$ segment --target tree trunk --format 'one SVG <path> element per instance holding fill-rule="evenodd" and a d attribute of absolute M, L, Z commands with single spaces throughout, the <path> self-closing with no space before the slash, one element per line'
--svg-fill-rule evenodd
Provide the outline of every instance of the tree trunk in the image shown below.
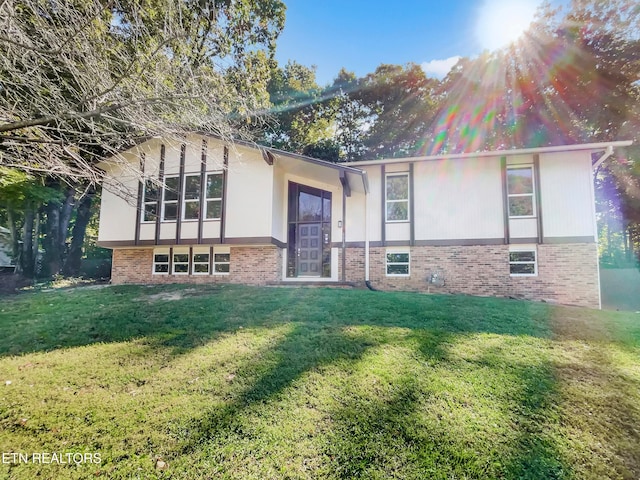
<path fill-rule="evenodd" d="M 60 235 L 60 210 L 61 204 L 57 201 L 50 201 L 45 208 L 47 218 L 45 226 L 45 236 L 44 241 L 45 253 L 43 263 L 43 274 L 50 277 L 60 273 L 61 265 Z"/>
<path fill-rule="evenodd" d="M 33 277 L 33 233 L 35 212 L 32 206 L 26 208 L 24 216 L 23 237 L 22 252 L 20 265 L 23 274 L 29 278 Z"/>
<path fill-rule="evenodd" d="M 59 230 L 59 248 L 61 253 L 61 257 L 65 256 L 67 252 L 67 246 L 66 242 L 68 234 L 68 230 L 74 206 L 74 197 L 75 191 L 69 187 L 65 193 L 65 200 L 61 208 Z"/>
<path fill-rule="evenodd" d="M 20 254 L 18 239 L 18 235 L 16 221 L 13 211 L 10 206 L 7 210 L 7 216 L 8 224 L 10 232 L 12 247 L 12 257 L 14 264 L 16 267 L 15 272 L 19 274 L 19 252 Z"/>
<path fill-rule="evenodd" d="M 64 267 L 64 274 L 68 276 L 78 276 L 80 272 L 81 262 L 83 252 L 82 250 L 87 226 L 91 217 L 91 205 L 95 194 L 92 188 L 77 202 L 77 212 L 76 219 L 73 230 L 71 243 Z"/>
<path fill-rule="evenodd" d="M 41 273 L 38 268 L 38 264 L 40 256 L 40 248 L 39 250 L 40 242 L 41 212 L 42 208 L 40 208 L 35 212 L 34 232 L 33 236 L 32 259 L 32 267 L 35 278 Z"/>

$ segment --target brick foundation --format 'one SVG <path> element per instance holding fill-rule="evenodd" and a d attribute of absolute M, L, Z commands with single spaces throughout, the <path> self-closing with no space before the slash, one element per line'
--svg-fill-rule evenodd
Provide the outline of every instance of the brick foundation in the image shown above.
<path fill-rule="evenodd" d="M 370 248 L 370 279 L 374 287 L 383 290 L 425 291 L 502 297 L 513 296 L 527 299 L 552 301 L 562 304 L 599 308 L 599 297 L 597 252 L 595 244 L 545 244 L 537 246 L 538 275 L 534 277 L 512 277 L 509 273 L 509 245 L 475 246 L 430 246 L 410 247 L 410 277 L 387 277 L 385 258 L 387 247 Z M 153 248 L 115 249 L 113 253 L 112 282 L 116 284 L 137 283 L 236 283 L 260 285 L 281 281 L 283 251 L 276 247 L 231 247 L 230 275 L 152 275 Z M 364 248 L 346 248 L 346 281 L 363 285 L 365 276 L 365 263 Z M 426 279 L 434 271 L 442 272 L 446 284 L 441 287 L 429 285 Z M 338 278 L 342 281 L 342 257 L 339 249 Z"/>
<path fill-rule="evenodd" d="M 230 271 L 228 275 L 166 275 L 152 274 L 153 260 L 153 248 L 114 249 L 113 255 L 111 280 L 113 284 L 141 284 L 164 283 L 236 283 L 258 285 L 262 285 L 280 280 L 282 257 L 281 249 L 275 247 L 231 247 L 231 254 Z"/>
<path fill-rule="evenodd" d="M 509 273 L 509 245 L 473 246 L 430 246 L 410 247 L 410 277 L 386 277 L 385 253 L 393 247 L 370 248 L 370 280 L 374 287 L 383 290 L 424 291 L 503 297 L 512 296 L 533 300 L 545 300 L 564 304 L 599 308 L 599 297 L 597 250 L 595 244 L 543 244 L 537 246 L 538 258 L 538 275 L 534 277 L 512 277 Z M 346 253 L 346 280 L 352 282 L 362 282 L 364 278 L 365 263 L 364 248 L 347 248 Z M 441 287 L 429 285 L 426 279 L 434 271 L 442 272 L 446 284 Z"/>

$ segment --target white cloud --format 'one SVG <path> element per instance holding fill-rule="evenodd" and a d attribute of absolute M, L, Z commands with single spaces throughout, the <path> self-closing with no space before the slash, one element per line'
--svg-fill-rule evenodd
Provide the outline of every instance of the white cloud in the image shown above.
<path fill-rule="evenodd" d="M 462 57 L 458 56 L 454 56 L 444 59 L 440 59 L 432 60 L 428 62 L 422 62 L 421 67 L 425 73 L 429 76 L 435 77 L 440 79 L 444 78 L 447 74 L 458 61 Z"/>

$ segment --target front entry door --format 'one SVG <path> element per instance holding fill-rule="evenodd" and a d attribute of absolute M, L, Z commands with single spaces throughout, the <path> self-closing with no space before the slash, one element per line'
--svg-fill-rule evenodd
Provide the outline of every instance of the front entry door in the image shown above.
<path fill-rule="evenodd" d="M 289 181 L 288 210 L 288 231 L 286 276 L 291 278 L 296 277 L 316 277 L 331 278 L 331 192 Z"/>
<path fill-rule="evenodd" d="M 297 247 L 297 271 L 300 276 L 320 276 L 322 271 L 322 229 L 320 223 L 312 223 L 310 224 L 298 224 Z"/>

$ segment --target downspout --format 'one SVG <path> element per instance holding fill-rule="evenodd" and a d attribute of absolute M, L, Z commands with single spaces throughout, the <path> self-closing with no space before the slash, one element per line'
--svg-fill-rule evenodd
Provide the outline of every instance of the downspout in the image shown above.
<path fill-rule="evenodd" d="M 368 199 L 369 201 L 368 192 L 365 191 L 365 284 L 369 290 L 374 291 L 379 291 L 373 287 L 370 282 L 370 243 L 369 236 L 370 238 L 369 229 L 370 225 L 369 218 Z"/>
<path fill-rule="evenodd" d="M 592 210 L 594 234 L 594 240 L 598 243 L 598 233 L 595 199 L 595 179 L 597 175 L 599 167 L 613 154 L 613 148 L 610 144 L 605 150 L 601 157 L 592 165 L 591 191 L 593 208 Z M 602 310 L 602 294 L 601 285 L 600 266 L 599 259 L 597 259 L 597 277 L 598 299 L 598 308 Z"/>
<path fill-rule="evenodd" d="M 601 164 L 613 154 L 613 146 L 609 145 L 605 150 L 605 151 L 601 157 L 593 164 L 592 168 L 595 172 L 599 168 Z"/>

